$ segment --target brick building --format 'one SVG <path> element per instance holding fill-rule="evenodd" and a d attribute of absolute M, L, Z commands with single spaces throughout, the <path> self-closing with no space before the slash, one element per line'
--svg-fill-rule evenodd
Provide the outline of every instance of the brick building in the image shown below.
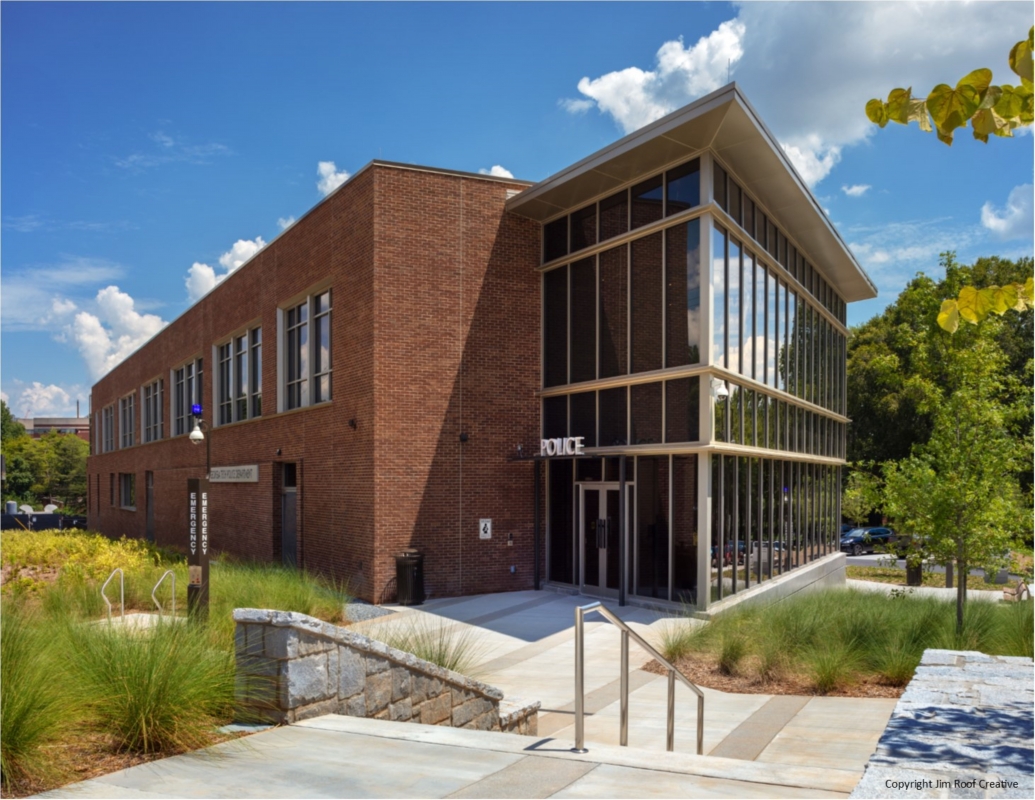
<path fill-rule="evenodd" d="M 733 84 L 652 124 L 538 184 L 378 161 L 371 162 L 92 388 L 93 454 L 89 461 L 90 526 L 112 535 L 139 536 L 182 548 L 187 538 L 186 481 L 205 472 L 205 451 L 189 443 L 192 404 L 202 405 L 213 466 L 210 523 L 213 546 L 244 556 L 293 563 L 346 580 L 357 595 L 378 601 L 394 577 L 394 554 L 409 546 L 424 552 L 426 590 L 438 596 L 531 588 L 537 581 L 594 594 L 709 605 L 786 572 L 836 558 L 844 432 L 845 303 L 874 296 L 875 289 L 763 124 Z"/>

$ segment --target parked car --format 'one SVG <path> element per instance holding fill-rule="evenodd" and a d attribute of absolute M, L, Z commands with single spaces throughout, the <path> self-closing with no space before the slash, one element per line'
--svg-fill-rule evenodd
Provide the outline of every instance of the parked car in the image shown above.
<path fill-rule="evenodd" d="M 885 527 L 868 527 L 864 528 L 856 528 L 841 537 L 840 549 L 844 552 L 854 555 L 860 555 L 864 553 L 873 553 L 877 549 L 884 551 L 892 548 L 897 540 L 892 529 Z"/>

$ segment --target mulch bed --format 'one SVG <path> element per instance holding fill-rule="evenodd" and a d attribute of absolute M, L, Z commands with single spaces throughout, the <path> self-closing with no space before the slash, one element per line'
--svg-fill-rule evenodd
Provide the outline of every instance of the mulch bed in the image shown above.
<path fill-rule="evenodd" d="M 697 685 L 730 693 L 747 694 L 792 695 L 817 696 L 823 694 L 817 691 L 808 677 L 787 672 L 765 683 L 747 669 L 736 675 L 726 675 L 719 670 L 716 657 L 705 654 L 692 654 L 676 661 L 675 665 L 689 680 Z M 898 698 L 903 694 L 905 687 L 891 686 L 879 683 L 877 678 L 862 677 L 852 684 L 827 692 L 824 696 L 853 697 Z M 667 674 L 667 669 L 655 660 L 641 667 L 644 671 L 661 675 Z"/>

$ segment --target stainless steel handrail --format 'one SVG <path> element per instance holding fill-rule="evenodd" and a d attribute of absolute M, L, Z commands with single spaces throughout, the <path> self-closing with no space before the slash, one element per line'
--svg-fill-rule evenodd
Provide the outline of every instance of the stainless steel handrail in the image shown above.
<path fill-rule="evenodd" d="M 120 575 L 120 610 L 121 616 L 124 620 L 125 615 L 124 602 L 124 574 L 122 568 L 115 568 L 101 587 L 101 591 L 102 597 L 107 607 L 107 619 L 110 626 L 111 622 L 111 603 L 104 592 L 108 585 L 117 573 Z"/>
<path fill-rule="evenodd" d="M 150 596 L 158 609 L 160 617 L 164 616 L 164 611 L 163 607 L 156 597 L 156 593 L 161 584 L 166 578 L 171 576 L 171 614 L 174 618 L 176 614 L 176 587 L 175 574 L 173 570 L 166 570 L 155 585 Z"/>
<path fill-rule="evenodd" d="M 703 734 L 704 696 L 702 691 L 622 620 L 598 601 L 575 608 L 575 746 L 572 751 L 579 753 L 589 752 L 584 745 L 584 616 L 591 611 L 596 611 L 617 626 L 621 632 L 620 713 L 620 746 L 628 745 L 629 656 L 629 637 L 633 638 L 649 654 L 668 669 L 668 678 L 666 749 L 670 752 L 674 750 L 675 694 L 675 682 L 677 677 L 697 695 L 697 755 L 703 755 Z"/>

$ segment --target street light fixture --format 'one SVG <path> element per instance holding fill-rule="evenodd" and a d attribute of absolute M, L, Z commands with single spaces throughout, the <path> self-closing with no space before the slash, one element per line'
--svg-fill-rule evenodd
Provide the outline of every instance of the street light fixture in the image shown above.
<path fill-rule="evenodd" d="M 211 472 L 211 437 L 205 436 L 204 431 L 208 427 L 202 416 L 202 405 L 194 404 L 191 409 L 195 424 L 188 438 L 193 445 L 206 444 L 206 470 L 204 480 L 188 479 L 189 529 L 188 574 L 187 596 L 189 617 L 194 620 L 205 620 L 208 616 L 209 600 L 208 509 L 209 480 Z"/>

